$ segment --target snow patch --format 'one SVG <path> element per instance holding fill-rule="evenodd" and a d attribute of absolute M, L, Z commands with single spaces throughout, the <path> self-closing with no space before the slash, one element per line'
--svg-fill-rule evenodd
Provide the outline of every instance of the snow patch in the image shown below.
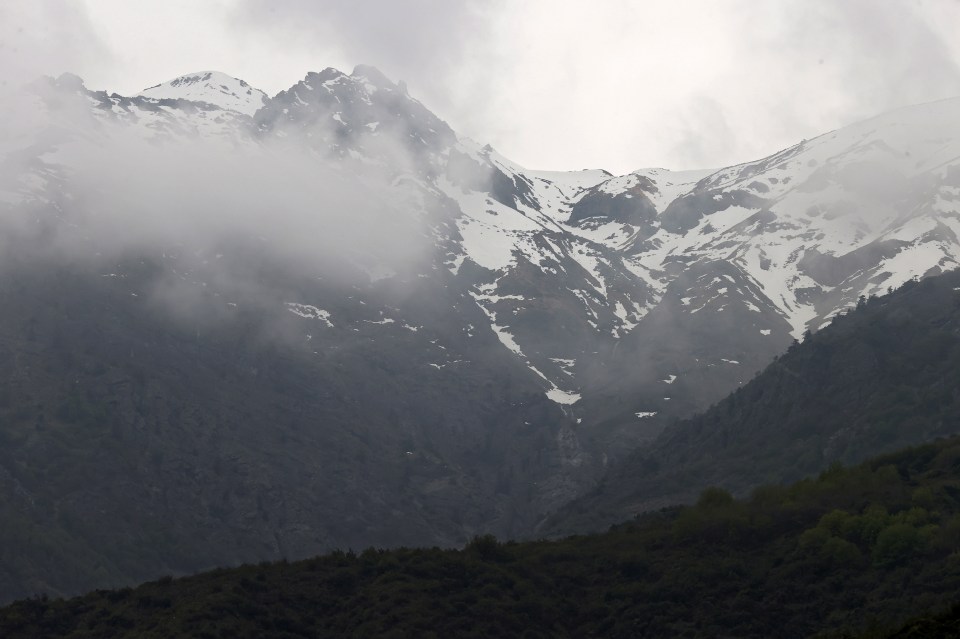
<path fill-rule="evenodd" d="M 568 405 L 573 404 L 580 400 L 581 396 L 579 393 L 561 390 L 555 387 L 545 392 L 548 399 L 562 405 Z"/>
<path fill-rule="evenodd" d="M 287 310 L 303 318 L 319 320 L 323 322 L 330 327 L 334 326 L 330 320 L 330 313 L 311 305 L 291 302 L 286 303 Z"/>

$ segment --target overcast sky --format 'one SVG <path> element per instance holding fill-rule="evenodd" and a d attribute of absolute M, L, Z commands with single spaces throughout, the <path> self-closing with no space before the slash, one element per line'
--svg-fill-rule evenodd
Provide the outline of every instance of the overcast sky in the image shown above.
<path fill-rule="evenodd" d="M 717 167 L 755 159 L 828 130 L 906 104 L 960 95 L 960 2 L 953 0 L 594 0 L 590 2 L 555 0 L 167 0 L 149 3 L 131 0 L 4 0 L 0 5 L 0 81 L 9 86 L 35 74 L 71 71 L 83 77 L 89 87 L 127 94 L 187 72 L 220 69 L 273 94 L 290 86 L 310 71 L 332 66 L 349 72 L 357 64 L 373 64 L 395 80 L 406 80 L 410 92 L 462 134 L 489 143 L 505 155 L 530 168 L 563 169 L 602 167 L 618 173 L 652 165 L 676 169 Z"/>

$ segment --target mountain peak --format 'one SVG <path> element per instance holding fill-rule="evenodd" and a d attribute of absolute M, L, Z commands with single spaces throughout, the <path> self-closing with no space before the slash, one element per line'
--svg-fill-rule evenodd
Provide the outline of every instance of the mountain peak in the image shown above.
<path fill-rule="evenodd" d="M 157 99 L 179 99 L 210 103 L 225 109 L 252 115 L 263 105 L 267 98 L 264 92 L 251 86 L 242 80 L 218 71 L 202 71 L 179 76 L 166 82 L 145 89 L 139 94 L 145 97 Z"/>
<path fill-rule="evenodd" d="M 378 88 L 388 88 L 392 89 L 398 86 L 376 67 L 361 64 L 356 66 L 351 74 L 351 78 L 358 79 L 363 78 L 369 83 Z"/>

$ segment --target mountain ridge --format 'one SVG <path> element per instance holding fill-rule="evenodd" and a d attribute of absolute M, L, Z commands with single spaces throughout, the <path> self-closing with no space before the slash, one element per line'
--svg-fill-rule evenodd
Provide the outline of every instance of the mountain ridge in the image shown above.
<path fill-rule="evenodd" d="M 350 76 L 334 69 L 311 73 L 249 115 L 211 102 L 174 97 L 124 96 L 89 90 L 75 76 L 41 81 L 29 98 L 36 119 L 0 147 L 0 218 L 4 225 L 0 353 L 11 385 L 30 392 L 2 406 L 0 468 L 14 495 L 30 494 L 34 508 L 14 499 L 3 506 L 24 555 L 8 559 L 6 593 L 29 592 L 30 583 L 56 593 L 229 563 L 308 555 L 348 544 L 461 545 L 477 534 L 528 535 L 545 516 L 593 487 L 605 471 L 672 423 L 720 400 L 789 347 L 865 296 L 956 266 L 960 171 L 950 157 L 960 140 L 950 117 L 845 130 L 758 161 L 701 174 L 643 170 L 633 173 L 528 171 L 489 147 L 463 138 L 401 86 L 360 67 Z M 62 567 L 46 561 L 38 529 L 56 537 L 65 554 Z M 137 537 L 158 521 L 169 522 L 165 539 Z M 186 552 L 193 537 L 213 541 L 201 551 Z M 97 455 L 95 441 L 116 455 Z"/>

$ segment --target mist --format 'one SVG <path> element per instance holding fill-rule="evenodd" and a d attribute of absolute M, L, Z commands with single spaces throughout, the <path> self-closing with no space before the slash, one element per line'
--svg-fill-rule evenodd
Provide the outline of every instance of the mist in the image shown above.
<path fill-rule="evenodd" d="M 178 122 L 150 121 L 152 102 L 126 104 L 138 113 L 132 117 L 119 106 L 106 111 L 107 97 L 84 89 L 77 77 L 66 75 L 56 79 L 41 79 L 3 97 L 9 113 L 1 134 L 4 176 L 0 185 L 4 238 L 38 259 L 53 260 L 104 275 L 111 264 L 140 256 L 168 266 L 148 295 L 179 313 L 194 302 L 196 286 L 231 292 L 232 297 L 258 297 L 256 278 L 243 263 L 255 254 L 258 262 L 301 278 L 345 286 L 361 286 L 385 274 L 413 278 L 435 246 L 408 147 L 388 130 L 364 140 L 373 157 L 341 157 L 321 149 L 335 133 L 328 124 L 311 123 L 309 130 L 262 133 L 251 119 L 223 111 L 208 132 L 185 129 Z"/>

